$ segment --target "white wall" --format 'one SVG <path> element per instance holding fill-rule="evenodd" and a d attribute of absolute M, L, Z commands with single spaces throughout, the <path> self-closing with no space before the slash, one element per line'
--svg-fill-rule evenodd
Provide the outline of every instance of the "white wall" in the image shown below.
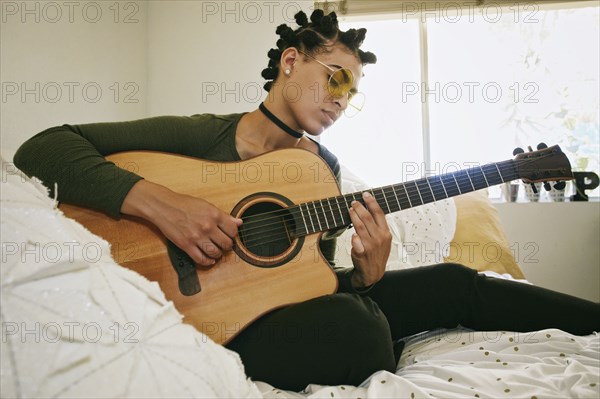
<path fill-rule="evenodd" d="M 2 153 L 12 153 L 27 138 L 44 129 L 58 124 L 131 119 L 143 117 L 146 113 L 147 6 L 145 2 L 127 2 L 123 3 L 107 2 L 33 2 L 0 1 L 1 27 L 0 36 L 2 97 L 0 104 L 1 126 L 0 124 Z"/>
<path fill-rule="evenodd" d="M 594 301 L 600 301 L 600 202 L 548 202 L 546 203 L 506 203 L 494 204 L 498 210 L 517 261 L 523 270 L 528 280 L 535 284 Z"/>
<path fill-rule="evenodd" d="M 219 113 L 243 112 L 255 109 L 266 96 L 263 86 L 265 82 L 260 73 L 268 64 L 267 51 L 274 47 L 278 37 L 275 33 L 276 27 L 283 22 L 295 27 L 294 14 L 302 9 L 308 13 L 312 5 L 312 1 L 303 0 L 291 2 L 278 1 L 274 2 L 262 1 L 255 2 L 235 1 L 224 2 L 208 1 L 163 1 L 151 2 L 149 6 L 148 57 L 149 84 L 148 111 L 149 115 L 170 114 Z"/>
<path fill-rule="evenodd" d="M 10 155 L 25 140 L 41 130 L 58 124 L 124 120 L 167 114 L 186 115 L 205 112 L 220 113 L 242 112 L 256 108 L 266 95 L 260 74 L 268 62 L 267 51 L 276 44 L 275 28 L 282 23 L 294 24 L 294 14 L 302 9 L 309 14 L 313 4 L 311 0 L 287 1 L 142 1 L 25 2 L 2 0 L 1 48 L 2 118 L 0 127 L 3 153 Z"/>

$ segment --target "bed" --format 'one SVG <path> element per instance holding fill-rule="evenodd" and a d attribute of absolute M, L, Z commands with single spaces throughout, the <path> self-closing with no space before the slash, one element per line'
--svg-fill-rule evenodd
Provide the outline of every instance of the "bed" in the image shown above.
<path fill-rule="evenodd" d="M 303 392 L 286 392 L 264 382 L 248 380 L 238 355 L 218 345 L 187 324 L 155 283 L 115 263 L 110 254 L 109 244 L 62 214 L 54 200 L 39 183 L 24 176 L 11 163 L 2 160 L 2 211 L 1 326 L 0 379 L 2 397 L 237 397 L 294 398 L 305 397 L 382 398 L 462 398 L 509 397 L 532 398 L 600 398 L 600 337 L 596 334 L 580 337 L 554 329 L 519 334 L 507 331 L 481 332 L 459 329 L 430 331 L 408 338 L 396 373 L 377 372 L 357 387 L 308 385 Z M 419 266 L 440 261 L 459 262 L 496 277 L 527 281 L 514 259 L 496 212 L 483 191 L 388 217 L 394 239 L 389 269 Z M 341 237 L 337 257 L 339 266 L 349 266 L 349 235 L 348 231 Z M 362 190 L 363 183 L 346 170 L 343 191 Z"/>

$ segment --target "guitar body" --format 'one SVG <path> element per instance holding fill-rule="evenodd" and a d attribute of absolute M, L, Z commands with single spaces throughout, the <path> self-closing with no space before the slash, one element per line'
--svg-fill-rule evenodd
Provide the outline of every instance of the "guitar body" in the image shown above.
<path fill-rule="evenodd" d="M 118 221 L 102 213 L 68 205 L 61 205 L 62 211 L 111 243 L 112 256 L 119 263 L 158 283 L 166 296 L 184 316 L 184 321 L 191 324 L 218 343 L 227 343 L 256 318 L 276 308 L 333 293 L 337 290 L 337 278 L 320 252 L 319 243 L 322 232 L 351 225 L 349 210 L 353 201 L 363 201 L 361 192 L 341 195 L 336 180 L 328 166 L 321 158 L 305 149 L 283 149 L 239 162 L 214 162 L 158 152 L 138 151 L 114 154 L 106 158 L 122 167 L 179 193 L 205 199 L 225 212 L 243 220 L 234 243 L 234 250 L 228 252 L 212 267 L 199 267 L 186 254 L 166 239 L 158 229 L 140 218 L 124 217 Z M 373 189 L 369 190 L 385 213 L 391 213 L 514 180 L 519 178 L 528 183 L 571 180 L 573 176 L 568 159 L 558 146 L 548 147 L 540 143 L 538 151 L 518 153 L 514 159 Z"/>
<path fill-rule="evenodd" d="M 117 262 L 158 283 L 166 296 L 184 316 L 184 322 L 191 324 L 218 343 L 225 344 L 254 320 L 273 309 L 336 292 L 338 280 L 318 249 L 321 232 L 298 237 L 293 234 L 269 247 L 270 235 L 284 236 L 299 221 L 290 217 L 281 217 L 273 222 L 279 224 L 275 230 L 268 226 L 248 230 L 246 242 L 241 234 L 235 239 L 235 248 L 211 267 L 192 266 L 190 281 L 198 277 L 199 292 L 182 294 L 182 278 L 175 268 L 182 255 L 169 250 L 169 243 L 159 230 L 144 220 L 126 216 L 117 220 L 94 210 L 63 204 L 61 210 L 110 243 L 112 255 Z M 167 187 L 176 192 L 202 198 L 229 214 L 252 221 L 253 214 L 267 211 L 281 216 L 287 206 L 340 195 L 335 178 L 328 166 L 321 158 L 305 150 L 288 149 L 269 153 L 241 162 L 215 162 L 158 152 L 136 151 L 114 154 L 106 158 L 121 167 L 135 172 L 147 180 Z"/>

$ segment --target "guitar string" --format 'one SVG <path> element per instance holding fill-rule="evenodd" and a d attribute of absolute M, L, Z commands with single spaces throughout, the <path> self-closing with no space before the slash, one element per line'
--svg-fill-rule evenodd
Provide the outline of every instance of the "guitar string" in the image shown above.
<path fill-rule="evenodd" d="M 277 225 L 277 227 L 259 231 L 258 233 L 254 232 L 251 233 L 241 234 L 245 237 L 242 241 L 247 248 L 257 244 L 263 245 L 273 243 L 282 240 L 282 237 L 286 237 L 287 241 L 290 242 L 300 237 L 319 232 L 327 230 L 327 229 L 311 231 L 300 231 L 300 234 L 293 236 L 282 236 L 281 223 L 273 223 L 273 225 Z M 343 225 L 339 226 L 333 226 L 328 229 L 341 228 Z M 398 211 L 404 210 L 409 208 L 399 209 Z M 343 223 L 348 225 L 351 223 Z"/>
<path fill-rule="evenodd" d="M 267 217 L 255 222 L 256 221 L 248 222 L 246 225 L 247 229 L 243 229 L 243 234 L 249 238 L 253 238 L 253 230 L 261 229 L 261 233 L 258 237 L 259 241 L 272 236 L 265 236 L 264 233 L 275 232 L 275 236 L 279 237 L 279 229 L 264 230 L 265 227 L 273 226 L 274 225 L 281 226 L 281 219 L 282 213 L 288 212 L 289 208 L 285 208 L 279 210 L 267 212 L 258 215 L 254 215 L 251 217 L 258 217 L 266 215 L 279 213 L 281 215 Z M 484 174 L 478 177 L 475 174 L 473 178 L 471 178 L 468 173 L 463 173 L 463 179 L 460 183 L 457 181 L 458 184 L 457 187 L 459 190 L 459 195 L 461 194 L 460 189 L 461 183 L 469 182 L 469 184 L 478 185 L 477 179 L 485 178 Z M 330 205 L 329 210 L 325 209 L 322 205 L 319 205 L 320 211 L 315 207 L 315 213 L 309 213 L 309 217 L 321 218 L 333 210 Z M 392 186 L 385 186 L 387 187 L 377 189 L 381 191 L 380 199 L 378 201 L 382 198 L 388 198 L 392 199 L 392 197 L 385 193 L 385 189 Z M 253 227 L 248 228 L 247 226 L 251 224 L 255 224 L 259 222 L 263 222 L 263 224 L 259 226 L 252 228 Z M 488 184 L 486 179 L 485 187 L 479 188 L 482 189 L 494 185 L 502 184 L 503 183 Z M 321 229 L 313 232 L 328 230 L 332 228 L 341 227 L 336 225 L 330 228 L 322 228 L 321 224 Z M 412 194 L 420 192 L 417 184 L 414 184 L 413 190 L 415 191 Z M 432 194 L 432 201 L 429 202 L 438 201 L 435 198 L 435 194 L 433 190 L 430 190 Z M 264 222 L 272 219 L 277 219 L 274 223 L 264 224 Z M 504 169 L 505 173 L 507 168 L 512 169 L 511 165 L 506 165 L 500 169 Z M 531 160 L 522 160 L 521 163 L 526 163 Z M 342 217 L 343 224 L 347 224 L 344 217 Z M 351 193 L 352 199 L 356 193 Z M 335 217 L 332 217 L 334 223 L 336 223 Z M 443 184 L 442 179 L 440 179 L 440 184 Z M 457 195 L 452 195 L 445 198 L 448 198 Z M 466 172 L 466 170 L 461 170 L 460 172 Z M 474 191 L 468 188 L 469 192 Z M 375 193 L 375 197 L 377 200 L 377 194 Z M 309 230 L 305 234 L 310 234 Z M 417 205 L 422 205 L 425 203 L 421 203 Z M 482 167 L 489 166 L 487 165 L 483 165 Z M 403 210 L 400 206 L 399 210 Z M 504 181 L 503 176 L 501 176 L 503 181 Z M 488 164 L 491 166 L 494 164 Z M 314 200 L 313 203 L 317 203 Z M 249 243 L 253 241 L 248 241 Z M 480 189 L 476 189 L 476 191 Z M 413 207 L 412 205 L 409 207 Z"/>
<path fill-rule="evenodd" d="M 258 243 L 262 245 L 276 242 L 282 239 L 283 236 L 279 233 L 275 231 L 275 234 L 265 236 L 264 234 L 260 235 L 257 239 L 251 240 L 253 239 L 249 239 L 244 243 L 248 248 Z M 287 237 L 288 243 L 292 241 L 298 237 Z M 309 234 L 312 232 L 308 232 L 307 234 Z M 272 232 L 273 230 L 268 231 Z M 304 234 L 299 235 L 303 236 Z"/>
<path fill-rule="evenodd" d="M 262 216 L 270 215 L 274 215 L 273 219 L 282 217 L 286 213 L 293 207 L 301 207 L 299 206 L 314 204 L 323 210 L 324 209 L 322 205 L 317 204 L 317 202 L 330 202 L 335 199 L 342 199 L 342 205 L 345 203 L 348 208 L 347 200 L 349 197 L 352 201 L 356 200 L 362 202 L 361 192 L 369 191 L 375 196 L 377 200 L 388 199 L 394 201 L 396 193 L 394 187 L 397 186 L 402 186 L 409 192 L 407 197 L 403 192 L 398 195 L 401 197 L 406 198 L 409 203 L 413 202 L 410 200 L 420 201 L 420 196 L 425 188 L 419 188 L 416 180 L 402 183 L 364 190 L 360 192 L 350 193 L 342 195 L 304 203 L 300 204 L 296 204 L 292 207 L 284 208 L 272 211 L 265 212 L 243 218 L 244 221 L 251 219 L 259 219 L 258 222 L 263 222 L 269 219 Z M 466 172 L 466 170 L 456 171 L 451 173 L 461 173 L 461 175 L 457 176 L 457 179 L 459 194 L 446 196 L 448 198 L 461 194 L 460 186 L 466 183 L 470 185 L 473 181 L 477 186 L 478 182 L 475 180 L 484 176 L 474 176 L 472 179 Z M 427 181 L 435 183 L 431 178 L 439 177 L 440 185 L 438 196 L 442 196 L 446 184 L 442 182 L 441 176 L 433 176 Z M 309 213 L 309 216 L 321 216 L 329 211 L 324 211 L 321 213 Z M 437 188 L 432 188 L 430 191 L 433 197 L 433 201 L 437 201 L 434 190 Z M 249 222 L 245 222 L 243 226 L 254 222 L 249 220 Z M 513 169 L 508 166 L 499 169 Z M 472 187 L 468 187 L 468 191 L 473 191 Z M 408 183 L 413 183 L 413 185 L 409 187 Z M 386 189 L 390 192 L 385 193 Z M 487 183 L 485 187 L 489 187 Z M 454 185 L 454 182 L 450 183 Z M 423 203 L 417 204 L 422 205 Z M 259 227 L 264 227 L 264 225 Z"/>
<path fill-rule="evenodd" d="M 281 239 L 281 225 L 283 221 L 281 216 L 270 216 L 264 220 L 269 220 L 278 219 L 272 223 L 261 225 L 247 229 L 242 228 L 248 224 L 242 224 L 241 232 L 245 238 L 243 241 L 245 246 L 248 247 L 257 244 L 267 244 L 276 242 Z M 345 220 L 350 218 L 348 213 L 350 208 L 341 210 L 345 213 L 341 217 L 342 224 L 337 226 L 337 217 L 332 217 L 334 224 L 331 228 L 316 229 L 313 233 L 337 228 L 351 223 Z M 328 213 L 333 213 L 332 209 L 327 210 L 323 205 L 316 209 L 314 213 L 309 213 L 308 218 L 326 218 Z M 404 208 L 400 207 L 396 212 L 436 201 L 433 191 L 432 192 L 433 201 L 428 201 Z M 375 194 L 374 196 L 381 206 L 380 199 L 387 195 L 381 192 L 381 195 Z M 307 231 L 306 234 L 300 234 L 297 236 L 309 235 L 311 231 Z M 250 222 L 257 225 L 260 221 Z M 254 234 L 256 230 L 260 230 L 258 234 Z M 414 191 L 419 191 L 415 185 Z M 321 222 L 322 227 L 325 227 L 324 222 Z M 273 227 L 275 228 L 263 229 L 266 227 Z M 473 191 L 470 187 L 468 193 Z M 454 197 L 449 196 L 443 199 Z M 461 183 L 465 183 L 464 179 Z M 352 195 L 357 194 L 352 192 Z M 267 235 L 267 233 L 273 233 Z"/>
<path fill-rule="evenodd" d="M 352 200 L 356 200 L 355 196 L 361 193 L 352 193 L 344 195 L 321 200 L 320 199 L 321 205 L 319 205 L 320 211 L 316 209 L 316 201 L 309 202 L 304 204 L 296 205 L 293 207 L 280 209 L 250 216 L 242 219 L 249 221 L 245 222 L 246 226 L 245 233 L 247 235 L 251 234 L 253 229 L 260 229 L 264 232 L 264 228 L 269 226 L 269 224 L 264 224 L 266 221 L 276 219 L 271 225 L 280 225 L 282 215 L 283 216 L 287 216 L 290 209 L 295 208 L 301 205 L 307 205 L 312 204 L 314 205 L 315 213 L 309 213 L 309 217 L 314 217 L 318 218 L 333 211 L 331 206 L 326 210 L 322 203 L 324 201 L 330 202 L 331 199 L 342 198 L 347 205 L 347 197 L 352 197 Z M 469 182 L 472 185 L 479 185 L 477 179 L 483 177 L 486 181 L 481 189 L 491 186 L 488 182 L 482 169 L 486 167 L 492 167 L 499 166 L 499 169 L 503 169 L 505 173 L 507 169 L 512 170 L 516 169 L 512 166 L 520 166 L 538 160 L 539 158 L 536 159 L 514 160 L 514 164 L 519 163 L 518 165 L 514 165 L 504 160 L 504 164 L 500 163 L 494 164 L 487 164 L 480 167 L 480 170 L 481 176 L 474 175 L 472 179 L 468 172 L 469 171 L 477 171 L 478 168 L 464 169 L 443 175 L 443 176 L 454 175 L 454 177 L 462 178 L 462 181 L 457 181 L 457 188 L 460 190 L 458 195 L 462 194 L 460 187 L 461 183 Z M 378 201 L 383 198 L 393 200 L 393 197 L 385 193 L 386 189 L 394 191 L 393 186 L 386 186 L 379 188 L 370 190 Z M 397 185 L 405 185 L 405 188 L 409 189 L 412 191 L 407 198 L 410 203 L 410 194 L 415 194 L 419 195 L 421 191 L 418 186 L 417 181 L 412 181 L 410 182 L 402 183 Z M 432 200 L 429 202 L 437 201 L 434 190 L 431 188 Z M 443 187 L 445 187 L 441 176 L 432 176 L 433 178 L 440 177 L 439 184 Z M 263 224 L 254 228 L 250 227 L 252 225 L 259 222 Z M 374 190 L 380 191 L 381 192 L 379 200 L 376 194 Z M 504 180 L 503 172 L 501 172 L 499 176 L 503 182 Z M 414 183 L 412 187 L 407 187 L 406 183 Z M 260 218 L 256 221 L 247 220 L 251 218 L 255 219 Z M 342 215 L 342 221 L 345 225 L 344 215 Z M 332 217 L 335 224 L 336 222 L 336 218 Z M 422 205 L 425 203 L 423 202 L 417 205 Z M 450 196 L 446 196 L 447 199 L 455 194 Z M 275 215 L 264 218 L 268 215 Z M 333 228 L 338 227 L 334 224 Z M 418 181 L 426 181 L 422 179 Z M 496 185 L 501 183 L 491 184 Z M 328 230 L 325 228 L 321 230 Z M 547 154 L 542 157 L 548 156 Z M 460 174 L 457 177 L 456 174 Z M 468 191 L 474 191 L 469 189 Z"/>
<path fill-rule="evenodd" d="M 250 221 L 241 227 L 263 222 L 262 225 L 252 228 L 253 227 L 242 229 L 242 233 L 250 239 L 244 242 L 246 246 L 252 245 L 256 242 L 268 243 L 277 241 L 278 240 L 264 241 L 264 239 L 274 237 L 281 237 L 280 232 L 280 228 L 267 230 L 264 230 L 265 227 L 273 226 L 274 225 L 281 226 L 281 215 L 280 215 L 263 218 L 259 221 Z M 462 181 L 458 182 L 457 188 L 459 189 L 459 196 L 461 193 L 459 184 L 468 182 L 474 186 L 479 184 L 477 180 L 483 178 L 485 181 L 485 186 L 474 191 L 496 185 L 503 183 L 488 184 L 487 179 L 485 176 L 485 171 L 480 171 L 481 176 L 474 175 L 471 177 L 466 170 L 461 170 L 459 171 L 450 173 L 449 175 L 460 173 L 459 177 L 460 179 L 462 174 Z M 332 213 L 333 216 L 333 210 L 330 204 L 328 211 L 322 204 L 319 206 L 320 212 L 315 206 L 315 213 L 309 213 L 309 217 L 321 218 L 328 213 Z M 391 188 L 393 190 L 392 185 L 376 189 L 381 192 L 379 200 L 377 197 L 377 193 L 373 193 L 378 201 L 382 198 L 394 198 L 385 193 L 385 190 Z M 289 208 L 288 208 L 267 212 L 257 215 L 253 215 L 252 218 L 268 215 L 287 213 Z M 509 164 L 499 166 L 501 180 L 504 181 L 504 177 L 502 171 L 506 172 L 507 169 L 514 170 L 513 165 Z M 421 192 L 416 181 L 403 183 L 415 183 L 411 189 L 414 190 L 413 194 Z M 253 242 L 251 238 L 255 238 L 252 231 L 260 228 L 261 233 Z M 526 159 L 518 161 L 521 166 L 535 160 Z M 429 190 L 432 195 L 432 201 L 429 202 L 437 201 L 434 190 L 433 188 Z M 352 193 L 344 196 L 332 197 L 330 198 L 337 198 L 349 196 L 355 197 L 353 196 L 359 193 Z M 276 223 L 263 224 L 270 219 L 277 219 Z M 440 177 L 439 184 L 444 187 L 443 179 L 439 176 L 432 176 L 433 178 Z M 485 164 L 480 169 L 484 168 L 487 166 L 494 167 L 499 164 Z M 332 228 L 341 227 L 334 224 L 337 223 L 336 218 L 332 217 L 334 225 Z M 275 235 L 265 236 L 265 233 L 269 233 L 274 231 Z M 342 219 L 343 224 L 346 224 L 344 215 Z M 452 195 L 444 197 L 447 198 L 452 197 L 457 195 Z M 320 231 L 328 230 L 330 228 L 324 228 Z M 469 169 L 476 172 L 478 169 Z M 316 204 L 316 200 L 311 203 Z M 469 192 L 473 191 L 470 187 Z M 404 209 L 400 207 L 399 211 Z M 345 197 L 343 201 L 347 201 Z M 320 201 L 328 201 L 328 199 Z M 423 203 L 417 205 L 423 205 Z M 309 234 L 308 230 L 306 234 Z M 439 194 L 441 195 L 441 190 Z"/>
<path fill-rule="evenodd" d="M 376 188 L 354 193 L 350 193 L 334 197 L 330 197 L 325 199 L 308 202 L 301 204 L 293 205 L 296 206 L 314 204 L 318 201 L 329 201 L 338 198 L 343 198 L 358 195 L 365 191 L 372 191 L 377 190 L 382 192 L 386 199 L 389 198 L 393 200 L 393 197 L 389 194 L 385 194 L 385 190 L 391 190 L 392 194 L 395 186 L 402 186 L 412 192 L 408 195 L 413 194 L 419 195 L 420 191 L 417 184 L 416 185 L 417 180 Z M 457 177 L 464 179 L 458 183 L 459 195 L 461 195 L 460 188 L 461 184 L 466 182 L 470 183 L 479 176 L 470 177 L 467 172 L 467 169 L 463 169 L 458 171 L 449 173 L 442 175 L 433 176 L 430 178 L 440 178 L 440 186 L 445 187 L 441 178 L 443 176 L 451 177 L 456 174 L 462 174 Z M 282 215 L 276 215 L 277 213 L 286 213 L 291 207 L 276 210 L 253 215 L 243 218 L 245 220 L 260 218 L 260 222 L 268 219 L 261 218 L 265 215 L 275 215 L 278 217 Z M 480 167 L 480 169 L 487 167 L 495 168 L 497 166 L 501 166 L 497 169 L 502 169 L 505 173 L 507 169 L 512 170 L 514 169 L 511 164 L 500 165 L 509 161 L 505 161 L 494 164 L 487 164 Z M 514 160 L 515 163 L 520 162 L 520 166 L 537 160 L 524 159 L 526 160 Z M 407 186 L 408 183 L 415 183 L 413 187 Z M 500 179 L 504 182 L 504 177 L 501 172 Z M 503 183 L 496 183 L 488 186 L 498 185 Z M 360 195 L 358 199 L 352 198 L 354 200 L 361 200 Z M 448 198 L 456 195 L 450 195 L 445 198 Z M 542 157 L 550 156 L 551 154 L 545 155 Z M 476 168 L 472 168 L 471 170 L 476 170 Z M 424 178 L 417 181 L 425 180 Z M 511 179 L 508 181 L 515 180 L 517 179 Z M 481 176 L 485 176 L 483 172 Z M 478 184 L 476 180 L 474 184 Z M 430 190 L 434 195 L 433 190 Z M 433 201 L 436 201 L 435 197 Z"/>
<path fill-rule="evenodd" d="M 310 231 L 305 232 L 301 230 L 300 234 L 293 236 L 282 236 L 279 226 L 277 229 L 271 229 L 260 232 L 257 234 L 246 234 L 246 239 L 242 241 L 246 247 L 250 247 L 257 244 L 263 245 L 273 243 L 282 240 L 282 237 L 286 237 L 287 241 L 290 242 L 300 237 L 319 232 L 322 230 Z M 264 235 L 267 233 L 271 233 L 272 234 Z M 334 229 L 335 227 L 330 228 Z"/>

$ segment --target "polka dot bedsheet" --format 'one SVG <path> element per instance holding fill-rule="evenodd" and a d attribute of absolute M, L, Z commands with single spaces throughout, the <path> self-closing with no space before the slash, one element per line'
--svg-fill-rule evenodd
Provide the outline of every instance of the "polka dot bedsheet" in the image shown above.
<path fill-rule="evenodd" d="M 448 330 L 439 330 L 413 336 L 408 339 L 395 374 L 383 371 L 375 373 L 360 386 L 328 386 L 310 385 L 301 393 L 283 391 L 262 382 L 256 383 L 265 398 L 463 398 L 600 398 L 600 335 L 577 336 L 555 329 L 550 329 L 526 333 L 502 331 L 479 332 L 462 329 Z"/>

